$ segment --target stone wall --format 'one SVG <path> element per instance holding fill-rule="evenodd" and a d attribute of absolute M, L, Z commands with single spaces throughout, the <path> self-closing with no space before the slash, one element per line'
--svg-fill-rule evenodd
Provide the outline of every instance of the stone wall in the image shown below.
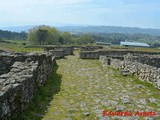
<path fill-rule="evenodd" d="M 149 56 L 147 57 L 148 59 L 143 58 L 144 59 L 139 62 L 137 57 L 130 55 L 126 55 L 124 58 L 124 60 L 117 59 L 113 59 L 112 57 L 111 62 L 110 66 L 111 65 L 114 69 L 115 68 L 119 70 L 125 70 L 129 71 L 130 74 L 137 76 L 140 80 L 144 81 L 149 82 L 155 86 L 156 88 L 160 89 L 160 70 L 159 65 L 157 66 L 156 67 L 157 63 L 156 65 L 157 60 L 160 60 L 160 58 L 158 59 L 157 57 L 156 61 L 152 61 L 154 60 L 152 57 L 154 56 Z M 102 65 L 107 65 L 108 58 L 105 56 L 101 57 L 100 56 L 100 61 L 104 64 Z M 150 61 L 154 62 L 151 64 L 156 63 L 152 66 L 145 64 L 146 63 L 150 63 L 146 61 Z M 142 56 L 141 55 L 139 59 L 142 59 Z M 152 60 L 148 60 L 150 57 L 151 59 Z M 135 58 L 137 59 L 134 59 Z"/>
<path fill-rule="evenodd" d="M 0 53 L 4 52 L 4 51 L 0 49 Z"/>
<path fill-rule="evenodd" d="M 63 51 L 64 56 L 62 57 L 69 55 L 73 55 L 73 53 L 74 47 L 45 47 L 45 49 L 44 47 L 45 51 L 55 51 L 53 52 L 57 54 L 56 55 L 60 56 L 62 56 L 58 54 L 60 53 L 61 55 L 60 51 Z M 57 50 L 57 53 L 56 52 Z"/>
<path fill-rule="evenodd" d="M 159 54 L 160 56 L 160 53 L 156 52 L 150 52 L 136 51 L 122 50 L 107 50 L 105 51 L 100 50 L 96 51 L 82 51 L 80 52 L 80 56 L 78 56 L 82 59 L 99 59 L 100 56 L 103 55 L 111 57 L 122 57 L 127 54 L 129 53 L 133 55 L 141 55 L 145 54 L 149 55 L 156 54 L 154 55 Z"/>
<path fill-rule="evenodd" d="M 74 47 L 67 47 L 63 48 L 64 50 L 64 55 L 73 55 L 73 53 Z"/>
<path fill-rule="evenodd" d="M 28 58 L 29 60 L 29 58 L 35 61 L 36 60 L 39 58 L 39 54 L 35 53 L 37 54 L 33 53 L 27 53 L 29 54 L 21 53 L 11 53 L 3 52 L 1 53 L 0 54 L 0 75 L 6 73 L 7 73 L 11 70 L 10 69 L 14 62 L 19 61 L 19 62 L 23 62 Z"/>
<path fill-rule="evenodd" d="M 0 75 L 0 116 L 1 120 L 9 120 L 17 116 L 17 113 L 22 112 L 28 105 L 32 100 L 33 96 L 36 91 L 38 87 L 44 85 L 46 81 L 51 73 L 55 63 L 55 58 L 51 56 L 53 55 L 47 54 L 39 54 L 17 55 L 13 55 L 9 54 L 7 59 L 11 57 L 12 55 L 12 61 L 15 61 L 10 67 L 10 71 L 8 73 Z M 15 59 L 20 60 L 16 61 L 17 60 Z M 5 58 L 7 57 L 6 55 Z"/>
<path fill-rule="evenodd" d="M 160 55 L 145 55 L 141 54 L 143 55 L 137 56 L 128 55 L 125 57 L 125 61 L 126 60 L 134 62 L 138 62 L 144 64 L 145 64 L 159 68 L 160 68 Z"/>
<path fill-rule="evenodd" d="M 64 58 L 65 54 L 64 56 L 64 50 L 62 49 L 57 49 L 55 50 L 49 50 L 50 53 L 57 58 Z"/>
<path fill-rule="evenodd" d="M 4 54 L 0 54 L 0 75 L 6 73 L 8 73 L 10 71 L 10 67 L 13 65 L 14 61 L 14 56 L 10 55 L 9 56 L 5 54 L 3 55 Z"/>
<path fill-rule="evenodd" d="M 93 51 L 101 49 L 103 49 L 103 46 L 86 46 L 84 47 L 80 47 L 80 50 L 83 51 Z"/>

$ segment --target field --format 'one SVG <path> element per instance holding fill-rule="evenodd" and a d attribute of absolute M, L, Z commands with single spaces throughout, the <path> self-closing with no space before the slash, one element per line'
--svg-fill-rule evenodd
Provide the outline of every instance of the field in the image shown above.
<path fill-rule="evenodd" d="M 7 42 L 1 42 L 0 40 L 0 49 L 5 51 L 14 52 L 41 52 L 44 50 L 41 48 L 25 48 L 25 45 L 22 44 L 25 42 L 18 40 L 20 41 L 16 40 L 10 40 L 8 41 L 7 39 Z"/>
<path fill-rule="evenodd" d="M 6 40 L 6 42 L 1 42 L 0 40 L 0 49 L 3 50 L 8 51 L 23 52 L 42 52 L 43 50 L 44 49 L 39 46 L 37 47 L 31 47 L 33 46 L 29 44 L 25 41 L 19 40 Z M 104 49 L 102 50 L 126 50 L 137 51 L 152 52 L 160 52 L 160 49 L 156 48 L 144 48 L 136 47 L 138 48 L 131 47 L 115 46 L 104 46 Z M 85 46 L 96 46 L 95 44 L 89 45 L 79 45 L 75 44 L 75 45 L 72 46 L 78 46 L 78 47 Z M 67 46 L 71 46 L 73 45 L 62 45 L 63 47 Z M 58 46 L 56 45 L 47 45 L 50 46 Z M 23 44 L 25 43 L 26 45 Z"/>

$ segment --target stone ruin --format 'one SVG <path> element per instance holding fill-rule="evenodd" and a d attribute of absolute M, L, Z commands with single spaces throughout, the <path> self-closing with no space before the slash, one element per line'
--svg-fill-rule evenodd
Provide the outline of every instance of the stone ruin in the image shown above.
<path fill-rule="evenodd" d="M 160 53 L 158 52 L 150 52 L 140 51 L 122 50 L 102 50 L 90 51 L 83 49 L 86 51 L 81 50 L 79 57 L 82 59 L 99 59 L 103 66 L 110 65 L 114 68 L 123 71 L 123 75 L 125 75 L 129 73 L 138 77 L 140 80 L 149 82 L 155 86 L 156 88 L 160 89 Z"/>
<path fill-rule="evenodd" d="M 43 53 L 39 54 L 35 53 L 30 54 L 14 53 L 0 53 L 0 116 L 1 120 L 8 120 L 16 117 L 18 113 L 23 111 L 28 105 L 32 100 L 33 96 L 36 91 L 38 87 L 43 86 L 51 73 L 55 64 L 55 57 L 48 53 Z"/>
<path fill-rule="evenodd" d="M 0 49 L 0 53 L 4 52 L 4 51 Z"/>
<path fill-rule="evenodd" d="M 73 53 L 74 47 L 45 47 L 44 49 L 45 51 L 49 51 L 51 54 L 57 58 L 65 58 L 63 57 L 69 55 L 73 55 Z"/>
<path fill-rule="evenodd" d="M 160 54 L 160 53 L 156 52 L 148 52 L 138 51 L 124 50 L 99 50 L 95 51 L 81 51 L 79 57 L 82 59 L 100 59 L 98 58 L 102 55 L 106 56 L 110 57 L 109 56 L 117 58 L 123 58 L 123 56 L 130 53 L 130 54 L 135 55 L 141 55 L 145 54 L 150 55 L 155 54 L 153 55 L 159 54 Z"/>
<path fill-rule="evenodd" d="M 34 94 L 38 88 L 38 87 L 43 86 L 51 73 L 56 62 L 56 58 L 62 58 L 66 55 L 72 55 L 74 47 L 47 47 L 44 49 L 48 52 L 44 53 L 32 53 L 28 54 L 18 53 L 7 53 L 3 51 L 0 51 L 0 118 L 3 120 L 8 120 L 17 116 L 17 113 L 21 112 L 26 109 L 28 105 L 32 100 Z M 126 50 L 126 51 L 122 50 L 116 51 L 112 50 L 106 51 L 99 50 L 95 51 L 90 51 L 94 49 L 88 49 L 89 51 L 80 51 L 80 58 L 85 59 L 96 59 L 100 57 L 100 61 L 102 62 L 104 66 L 109 65 L 119 70 L 127 70 L 131 74 L 137 76 L 140 80 L 149 82 L 155 86 L 156 88 L 160 89 L 160 53 L 153 52 L 131 51 Z"/>
<path fill-rule="evenodd" d="M 103 49 L 103 46 L 85 46 L 83 47 L 84 46 L 80 47 L 80 50 L 83 51 L 95 51 L 101 49 Z"/>
<path fill-rule="evenodd" d="M 62 49 L 57 49 L 55 50 L 49 50 L 50 53 L 57 58 L 64 58 L 65 54 L 64 56 L 64 50 Z"/>
<path fill-rule="evenodd" d="M 99 59 L 103 66 L 109 65 L 116 69 L 121 70 L 127 71 L 131 74 L 139 78 L 140 80 L 148 82 L 155 86 L 158 89 L 160 89 L 160 55 L 137 55 L 135 56 L 130 54 L 126 54 L 128 55 L 125 55 L 123 60 L 115 58 L 110 57 L 110 58 L 106 56 L 100 56 L 100 58 Z M 108 64 L 108 62 L 110 59 L 110 64 Z"/>
<path fill-rule="evenodd" d="M 103 66 L 110 65 L 114 68 L 123 71 L 122 75 L 126 75 L 129 73 L 138 77 L 140 80 L 149 82 L 155 86 L 156 88 L 160 89 L 160 53 L 158 52 L 150 52 L 140 51 L 122 50 L 98 50 L 92 51 L 85 49 L 83 50 L 85 51 L 81 50 L 79 57 L 82 59 L 99 59 L 102 63 Z"/>
<path fill-rule="evenodd" d="M 25 46 L 28 48 L 35 48 L 33 47 L 39 48 L 43 48 L 45 52 L 46 50 L 47 52 L 49 51 L 53 54 L 51 55 L 55 55 L 56 58 L 64 58 L 64 56 L 71 55 L 73 55 L 73 50 L 76 49 L 80 49 L 81 52 L 86 52 L 86 51 L 90 52 L 97 51 L 103 49 L 103 46 L 77 46 L 79 45 L 75 46 L 57 46 L 43 45 L 38 45 L 34 46 Z M 81 58 L 86 58 L 84 57 L 83 57 L 83 53 L 82 55 L 79 56 L 82 56 Z M 99 57 L 100 56 L 96 57 L 99 58 Z"/>

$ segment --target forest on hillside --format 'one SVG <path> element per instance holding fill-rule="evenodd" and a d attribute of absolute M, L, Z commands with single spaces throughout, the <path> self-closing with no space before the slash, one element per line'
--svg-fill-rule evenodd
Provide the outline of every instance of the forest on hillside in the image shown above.
<path fill-rule="evenodd" d="M 64 32 L 62 31 L 66 31 L 74 33 L 98 33 L 96 34 L 103 33 L 115 33 L 130 34 L 143 34 L 156 35 L 160 35 L 160 29 L 143 28 L 129 27 L 113 26 L 63 26 L 61 27 L 57 27 L 58 30 Z"/>
<path fill-rule="evenodd" d="M 53 45 L 77 44 L 81 45 L 88 44 L 95 44 L 95 42 L 102 42 L 113 43 L 122 41 L 126 41 L 143 42 L 147 43 L 154 47 L 159 47 L 160 45 L 160 35 L 155 35 L 136 33 L 138 34 L 119 33 L 79 33 L 63 32 L 53 27 L 42 25 L 43 26 L 39 26 L 31 28 L 27 33 L 25 32 L 19 32 L 21 33 L 16 32 L 4 31 L 0 30 L 0 40 L 27 40 L 32 44 L 50 44 L 48 45 L 55 44 Z"/>
<path fill-rule="evenodd" d="M 23 31 L 19 33 L 17 32 L 6 31 L 0 30 L 0 40 L 23 40 L 27 38 L 27 33 L 23 32 Z"/>
<path fill-rule="evenodd" d="M 96 34 L 103 33 L 114 33 L 131 34 L 143 34 L 156 35 L 160 35 L 160 29 L 145 28 L 129 27 L 113 26 L 54 26 L 58 31 L 62 32 L 79 33 L 83 34 L 84 33 L 98 33 Z M 32 25 L 29 25 L 27 26 L 23 26 L 7 27 L 2 29 L 5 30 L 6 30 L 14 32 L 19 32 L 23 31 L 27 32 L 32 28 L 36 26 Z"/>

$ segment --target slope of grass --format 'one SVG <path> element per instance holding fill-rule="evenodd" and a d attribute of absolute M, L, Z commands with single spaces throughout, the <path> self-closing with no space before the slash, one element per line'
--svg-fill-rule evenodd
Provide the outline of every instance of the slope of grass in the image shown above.
<path fill-rule="evenodd" d="M 0 42 L 0 48 L 1 50 L 13 52 L 13 51 L 16 52 L 41 52 L 44 50 L 41 48 L 25 48 L 25 46 L 23 46 L 23 45 L 19 43 L 19 44 L 8 43 Z"/>

